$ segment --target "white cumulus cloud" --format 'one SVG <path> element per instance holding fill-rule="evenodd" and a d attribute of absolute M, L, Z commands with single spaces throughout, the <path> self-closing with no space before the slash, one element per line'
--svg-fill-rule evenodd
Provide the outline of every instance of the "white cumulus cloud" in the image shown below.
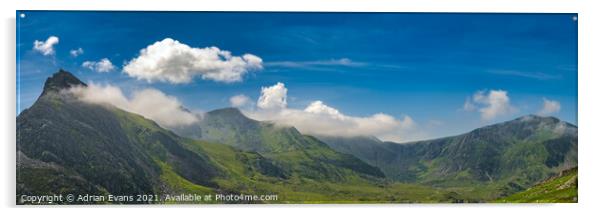
<path fill-rule="evenodd" d="M 258 70 L 263 68 L 262 63 L 262 59 L 257 56 L 250 54 L 245 54 L 241 56 L 233 56 L 231 52 L 214 47 L 196 48 L 179 42 L 170 38 L 166 38 L 150 45 L 140 51 L 139 56 L 127 62 L 123 69 L 124 72 L 130 76 L 150 82 L 159 81 L 177 84 L 187 83 L 191 82 L 194 77 L 199 76 L 203 79 L 229 83 L 241 81 L 244 74 L 251 70 Z"/>
<path fill-rule="evenodd" d="M 96 62 L 94 61 L 87 61 L 83 62 L 82 66 L 91 70 L 102 73 L 113 71 L 115 68 L 115 67 L 109 59 L 105 58 L 102 59 Z"/>
<path fill-rule="evenodd" d="M 403 116 L 400 120 L 394 117 L 383 113 L 378 113 L 367 116 L 353 116 L 347 115 L 319 100 L 311 102 L 308 106 L 303 109 L 295 109 L 287 107 L 287 89 L 283 83 L 278 83 L 270 87 L 263 87 L 261 91 L 261 95 L 257 103 L 257 109 L 249 110 L 243 110 L 244 113 L 254 119 L 265 121 L 271 121 L 281 125 L 293 126 L 303 133 L 315 135 L 338 136 L 375 136 L 383 140 L 400 142 L 417 139 L 424 135 L 417 130 L 417 126 L 413 119 L 408 116 Z"/>
<path fill-rule="evenodd" d="M 541 109 L 538 113 L 539 115 L 543 115 L 545 116 L 560 112 L 561 106 L 560 102 L 553 100 L 548 100 L 547 98 L 543 98 L 543 104 Z"/>
<path fill-rule="evenodd" d="M 232 107 L 243 107 L 251 103 L 251 99 L 247 96 L 242 94 L 238 95 L 236 95 L 230 98 L 229 100 Z"/>
<path fill-rule="evenodd" d="M 158 90 L 149 88 L 134 92 L 130 97 L 126 97 L 120 88 L 112 85 L 97 85 L 92 83 L 87 87 L 74 87 L 69 90 L 81 100 L 85 102 L 98 104 L 111 105 L 129 112 L 135 113 L 143 116 L 156 122 L 163 127 L 172 127 L 190 125 L 198 121 L 198 117 L 194 114 L 183 109 L 181 102 L 173 96 L 169 96 Z"/>
<path fill-rule="evenodd" d="M 257 106 L 262 109 L 279 109 L 287 107 L 287 92 L 288 90 L 283 83 L 279 82 L 273 86 L 267 87 L 262 87 L 260 96 L 257 102 Z"/>
<path fill-rule="evenodd" d="M 45 41 L 41 41 L 35 40 L 33 45 L 33 50 L 37 51 L 46 56 L 48 55 L 52 55 L 55 53 L 54 46 L 59 43 L 59 38 L 55 36 L 51 36 Z"/>
<path fill-rule="evenodd" d="M 514 112 L 518 109 L 511 105 L 509 97 L 507 91 L 501 90 L 492 90 L 488 91 L 479 91 L 474 94 L 471 98 L 468 98 L 464 104 L 464 110 L 469 111 L 473 111 L 477 110 L 481 115 L 481 119 L 487 121 L 492 120 L 500 116 L 506 115 Z"/>
<path fill-rule="evenodd" d="M 77 49 L 73 49 L 69 51 L 71 52 L 69 52 L 72 57 L 76 57 L 84 53 L 84 51 L 81 47 Z"/>

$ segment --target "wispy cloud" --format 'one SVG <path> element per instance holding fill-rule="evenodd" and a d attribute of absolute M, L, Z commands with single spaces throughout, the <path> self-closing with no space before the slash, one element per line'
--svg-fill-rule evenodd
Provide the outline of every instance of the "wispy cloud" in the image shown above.
<path fill-rule="evenodd" d="M 88 87 L 77 86 L 68 90 L 81 100 L 89 103 L 111 105 L 124 110 L 142 115 L 147 118 L 154 120 L 160 125 L 166 127 L 174 127 L 193 124 L 198 121 L 198 116 L 184 109 L 182 104 L 176 97 L 168 95 L 157 89 L 149 88 L 134 91 L 129 98 L 125 95 L 120 87 L 109 85 L 98 85 L 94 83 L 89 83 Z"/>
<path fill-rule="evenodd" d="M 367 63 L 351 61 L 353 60 L 346 58 L 341 58 L 339 59 L 322 60 L 306 61 L 284 61 L 266 62 L 264 66 L 271 67 L 277 67 L 298 68 L 302 68 L 320 66 L 337 66 L 356 67 L 363 66 L 367 65 Z"/>
<path fill-rule="evenodd" d="M 94 61 L 86 61 L 82 63 L 82 67 L 84 67 L 97 72 L 104 73 L 113 71 L 116 68 L 108 58 L 104 58 L 96 62 Z"/>
<path fill-rule="evenodd" d="M 561 75 L 557 74 L 551 74 L 540 72 L 531 72 L 515 70 L 490 70 L 489 73 L 501 75 L 514 76 L 528 78 L 540 80 L 546 80 L 561 79 L 562 77 Z"/>
<path fill-rule="evenodd" d="M 243 107 L 248 105 L 252 103 L 251 99 L 247 96 L 243 94 L 239 94 L 239 95 L 232 96 L 229 100 L 232 107 Z"/>
<path fill-rule="evenodd" d="M 561 107 L 560 101 L 550 100 L 546 98 L 543 98 L 543 102 L 542 107 L 540 111 L 538 111 L 538 114 L 541 115 L 546 116 L 551 115 L 560 111 Z"/>
<path fill-rule="evenodd" d="M 71 56 L 75 58 L 76 57 L 84 53 L 84 51 L 81 47 L 77 49 L 73 49 L 69 51 L 71 52 L 69 52 Z"/>
<path fill-rule="evenodd" d="M 405 66 L 393 64 L 376 63 L 368 62 L 363 62 L 352 60 L 348 58 L 340 58 L 338 59 L 317 60 L 307 61 L 277 61 L 267 62 L 263 65 L 269 68 L 278 69 L 276 68 L 291 69 L 318 70 L 322 71 L 326 70 L 336 70 L 336 68 L 364 68 L 368 69 L 389 70 L 396 70 L 409 68 Z"/>

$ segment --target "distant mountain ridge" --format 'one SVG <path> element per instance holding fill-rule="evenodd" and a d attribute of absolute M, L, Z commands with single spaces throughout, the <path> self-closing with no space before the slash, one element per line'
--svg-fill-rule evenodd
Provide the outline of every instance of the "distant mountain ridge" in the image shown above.
<path fill-rule="evenodd" d="M 277 125 L 273 123 L 257 121 L 247 117 L 235 108 L 224 108 L 205 113 L 201 121 L 196 125 L 182 130 L 174 129 L 175 132 L 185 137 L 225 144 L 244 151 L 257 152 L 275 161 L 294 172 L 310 178 L 321 178 L 339 181 L 345 179 L 346 173 L 338 167 L 345 168 L 361 174 L 376 177 L 384 177 L 383 173 L 377 168 L 369 165 L 349 154 L 342 154 L 332 149 L 327 145 L 313 137 L 301 134 L 296 128 Z"/>
<path fill-rule="evenodd" d="M 401 144 L 381 141 L 370 137 L 317 137 L 338 151 L 351 154 L 372 165 L 379 167 L 388 177 L 406 182 L 418 182 L 443 186 L 449 186 L 493 182 L 510 182 L 521 188 L 530 186 L 534 183 L 556 173 L 560 170 L 577 166 L 577 127 L 569 123 L 561 121 L 556 118 L 528 115 L 513 120 L 479 128 L 461 135 L 431 140 L 413 142 Z"/>
<path fill-rule="evenodd" d="M 564 169 L 575 167 L 577 163 L 577 127 L 553 117 L 544 117 L 533 115 L 528 115 L 513 120 L 483 127 L 461 135 L 431 140 L 403 143 L 383 142 L 374 137 L 338 137 L 316 136 L 317 139 L 325 143 L 337 152 L 352 155 L 373 166 L 378 168 L 389 178 L 403 182 L 424 184 L 447 187 L 466 186 L 474 184 L 483 185 L 496 185 L 503 195 L 515 192 L 531 186 L 535 183 Z M 277 153 L 299 149 L 295 146 L 307 146 L 300 137 L 314 137 L 300 134 L 294 127 L 287 127 L 249 119 L 236 108 L 226 108 L 208 112 L 194 130 L 182 135 L 198 139 L 223 143 L 245 151 L 254 151 L 273 156 Z M 266 131 L 270 131 L 268 136 L 264 136 Z"/>

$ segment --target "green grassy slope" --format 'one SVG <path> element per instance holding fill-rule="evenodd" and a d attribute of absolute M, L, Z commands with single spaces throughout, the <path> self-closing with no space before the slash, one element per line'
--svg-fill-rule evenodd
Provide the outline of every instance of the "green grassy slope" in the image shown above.
<path fill-rule="evenodd" d="M 438 139 L 401 144 L 380 141 L 374 138 L 360 137 L 318 137 L 333 148 L 339 151 L 352 154 L 370 164 L 378 167 L 390 178 L 409 183 L 418 183 L 450 188 L 475 187 L 493 188 L 497 196 L 503 196 L 529 187 L 537 182 L 555 174 L 568 167 L 577 166 L 577 127 L 552 117 L 526 116 L 514 120 L 477 129 L 468 133 L 456 136 Z"/>
<path fill-rule="evenodd" d="M 67 72 L 62 71 L 47 80 L 42 96 L 29 108 L 21 113 L 17 118 L 17 161 L 17 194 L 48 194 L 70 192 L 90 192 L 94 194 L 135 195 L 168 192 L 160 177 L 164 171 L 161 165 L 166 164 L 170 166 L 171 170 L 189 181 L 198 185 L 211 186 L 215 185 L 211 179 L 219 173 L 215 166 L 208 161 L 207 157 L 201 153 L 195 153 L 185 148 L 181 143 L 181 138 L 171 132 L 161 128 L 155 123 L 138 115 L 126 112 L 110 106 L 90 104 L 79 101 L 72 95 L 60 91 L 74 85 L 85 85 Z"/>
<path fill-rule="evenodd" d="M 86 180 L 79 174 L 73 170 L 61 166 L 54 163 L 49 163 L 29 158 L 26 155 L 19 151 L 17 154 L 17 194 L 92 194 L 105 195 L 109 193 L 104 189 Z M 46 204 L 63 204 L 60 202 L 55 202 L 53 203 L 43 203 Z M 73 202 L 79 204 L 82 202 Z"/>
<path fill-rule="evenodd" d="M 297 172 L 288 173 L 282 176 L 279 171 L 268 172 L 262 171 L 258 161 L 263 161 L 267 163 L 276 163 L 256 153 L 240 151 L 226 145 L 201 141 L 189 140 L 188 147 L 194 151 L 204 152 L 211 157 L 211 160 L 225 171 L 224 175 L 215 179 L 221 191 L 234 191 L 247 194 L 277 194 L 279 199 L 268 203 L 385 203 L 389 202 L 396 203 L 410 203 L 419 202 L 423 203 L 446 202 L 455 202 L 470 201 L 466 198 L 472 196 L 465 191 L 458 191 L 435 188 L 413 184 L 406 184 L 393 182 L 382 179 L 369 180 L 348 169 L 345 181 L 337 182 L 309 178 Z"/>
<path fill-rule="evenodd" d="M 546 180 L 528 189 L 497 200 L 496 202 L 525 203 L 577 203 L 578 185 L 578 169 L 576 168 L 563 171 L 560 175 L 554 177 Z"/>
<path fill-rule="evenodd" d="M 205 114 L 201 122 L 193 127 L 197 130 L 174 130 L 184 136 L 228 145 L 240 150 L 257 152 L 277 164 L 285 170 L 285 174 L 293 174 L 313 179 L 339 182 L 349 180 L 358 176 L 369 178 L 381 178 L 385 175 L 377 168 L 366 163 L 351 155 L 337 152 L 324 143 L 314 137 L 303 135 L 293 127 L 285 127 L 266 122 L 255 121 L 244 116 L 237 108 L 227 108 L 212 111 Z"/>

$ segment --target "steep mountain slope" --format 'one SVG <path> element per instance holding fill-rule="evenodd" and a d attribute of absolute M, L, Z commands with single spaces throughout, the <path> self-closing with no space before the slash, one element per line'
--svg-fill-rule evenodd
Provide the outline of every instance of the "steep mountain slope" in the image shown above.
<path fill-rule="evenodd" d="M 497 200 L 497 202 L 503 202 L 522 203 L 526 202 L 547 203 L 577 203 L 578 185 L 578 177 L 577 175 L 578 171 L 576 167 L 571 169 L 562 171 L 560 174 L 551 178 L 545 180 L 528 189 Z"/>
<path fill-rule="evenodd" d="M 182 145 L 183 139 L 168 131 L 161 128 L 155 123 L 140 116 L 117 109 L 109 105 L 105 106 L 85 103 L 78 100 L 66 90 L 70 87 L 84 84 L 67 71 L 60 71 L 47 80 L 42 94 L 34 104 L 17 117 L 17 194 L 48 194 L 72 191 L 100 194 L 107 193 L 118 195 L 151 194 L 168 190 L 159 179 L 163 171 L 161 164 L 167 165 L 176 173 L 183 178 L 198 185 L 213 186 L 212 178 L 218 175 L 218 169 L 202 154 L 188 150 Z"/>
<path fill-rule="evenodd" d="M 245 116 L 237 108 L 225 108 L 206 113 L 200 123 L 192 129 L 181 130 L 175 129 L 176 133 L 191 138 L 226 144 L 241 150 L 257 152 L 274 161 L 292 175 L 298 175 L 306 178 L 337 181 L 349 180 L 351 176 L 359 176 L 371 178 L 385 177 L 378 168 L 371 166 L 349 154 L 343 154 L 336 151 L 314 137 L 303 135 L 293 127 L 283 127 L 267 122 L 262 122 L 250 119 Z"/>
<path fill-rule="evenodd" d="M 399 153 L 397 144 L 387 143 L 383 142 L 375 137 L 360 136 L 350 137 L 317 136 L 315 137 L 317 138 L 336 150 L 340 152 L 353 155 L 370 164 L 380 168 L 389 177 L 391 177 L 392 171 L 384 171 L 389 169 L 388 165 L 398 166 L 394 164 L 383 163 L 386 162 L 393 161 L 399 157 Z"/>
<path fill-rule="evenodd" d="M 407 182 L 417 182 L 440 186 L 460 186 L 489 183 L 500 183 L 500 187 L 510 192 L 523 189 L 563 169 L 577 166 L 577 130 L 575 126 L 552 117 L 543 117 L 528 115 L 514 120 L 477 129 L 462 135 L 432 140 L 400 144 L 388 142 L 382 142 L 374 138 L 355 137 L 351 138 L 333 137 L 320 137 L 320 139 L 336 150 L 352 154 L 368 163 L 379 167 L 388 177 Z"/>
<path fill-rule="evenodd" d="M 42 94 L 34 104 L 17 116 L 17 203 L 21 204 L 20 195 L 60 194 L 123 195 L 154 194 L 158 195 L 187 193 L 204 194 L 226 193 L 275 194 L 281 198 L 270 202 L 359 202 L 363 201 L 420 202 L 448 201 L 444 196 L 436 195 L 422 196 L 426 194 L 438 194 L 432 188 L 412 185 L 389 184 L 383 179 L 366 173 L 379 171 L 349 155 L 338 154 L 313 138 L 300 135 L 294 129 L 278 135 L 286 138 L 273 138 L 282 142 L 290 136 L 300 139 L 295 151 L 288 150 L 268 157 L 255 152 L 239 150 L 228 145 L 182 138 L 160 127 L 156 123 L 141 116 L 118 109 L 113 106 L 86 103 L 79 100 L 67 90 L 72 86 L 87 86 L 67 71 L 60 71 L 47 80 Z M 346 182 L 325 181 L 342 178 Z M 300 152 L 301 144 L 310 147 Z M 140 203 L 136 201 L 122 201 L 126 203 Z M 398 190 L 408 191 L 400 195 Z M 361 172 L 363 167 L 369 172 Z"/>

